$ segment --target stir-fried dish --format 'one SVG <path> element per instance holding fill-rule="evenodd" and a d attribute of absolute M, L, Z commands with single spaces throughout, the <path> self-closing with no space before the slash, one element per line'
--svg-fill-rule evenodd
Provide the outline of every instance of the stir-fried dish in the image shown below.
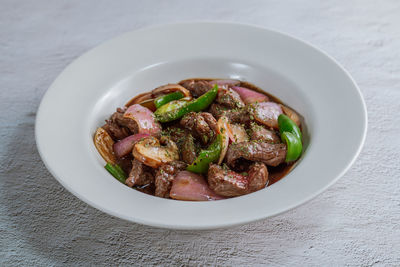
<path fill-rule="evenodd" d="M 106 163 L 105 167 L 111 175 L 127 186 L 158 197 L 192 201 L 217 200 L 248 194 L 260 190 L 282 178 L 291 169 L 302 153 L 302 136 L 300 115 L 277 99 L 246 82 L 234 80 L 189 79 L 175 84 L 169 84 L 158 87 L 150 92 L 138 95 L 130 100 L 123 108 L 117 108 L 102 127 L 98 128 L 94 136 L 94 144 Z"/>

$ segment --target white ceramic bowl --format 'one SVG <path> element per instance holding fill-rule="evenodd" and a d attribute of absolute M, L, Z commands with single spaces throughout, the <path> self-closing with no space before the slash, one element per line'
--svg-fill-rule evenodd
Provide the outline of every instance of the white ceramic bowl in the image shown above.
<path fill-rule="evenodd" d="M 202 229 L 223 227 L 245 223 L 273 216 L 295 207 L 314 197 L 326 189 L 345 173 L 359 154 L 365 138 L 367 126 L 366 108 L 360 92 L 355 83 L 347 72 L 329 56 L 307 43 L 281 33 L 253 26 L 227 23 L 182 23 L 149 28 L 124 34 L 89 51 L 70 64 L 53 83 L 41 102 L 36 121 L 36 139 L 39 152 L 47 168 L 62 185 L 83 201 L 109 214 L 134 222 L 160 227 L 182 229 Z M 110 176 L 104 168 L 105 163 L 96 150 L 92 141 L 93 133 L 115 109 L 137 94 L 150 90 L 162 84 L 171 83 L 191 77 L 230 78 L 248 81 L 276 96 L 303 115 L 305 124 L 305 151 L 296 168 L 280 181 L 267 188 L 251 194 L 226 200 L 210 202 L 185 202 L 154 197 L 129 188 Z"/>

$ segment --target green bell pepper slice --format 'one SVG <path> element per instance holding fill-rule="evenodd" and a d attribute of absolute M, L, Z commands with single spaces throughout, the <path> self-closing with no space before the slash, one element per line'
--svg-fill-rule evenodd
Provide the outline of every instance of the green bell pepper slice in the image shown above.
<path fill-rule="evenodd" d="M 198 156 L 191 165 L 188 166 L 186 170 L 196 173 L 204 174 L 208 172 L 209 164 L 213 162 L 217 162 L 219 158 L 222 148 L 222 136 L 218 133 L 215 140 L 211 143 L 207 149 L 201 151 Z"/>
<path fill-rule="evenodd" d="M 300 156 L 302 152 L 302 143 L 300 139 L 294 134 L 290 132 L 282 132 L 281 137 L 282 141 L 286 143 L 287 147 L 287 152 L 285 162 L 289 162 L 297 160 Z"/>
<path fill-rule="evenodd" d="M 187 107 L 189 110 L 189 112 L 194 111 L 194 112 L 198 112 L 203 110 L 207 108 L 214 100 L 216 98 L 218 91 L 218 85 L 216 84 L 213 88 L 196 99 L 189 102 L 188 106 Z"/>
<path fill-rule="evenodd" d="M 127 176 L 120 166 L 118 164 L 114 164 L 108 163 L 105 165 L 105 169 L 113 176 L 118 180 L 124 184 L 127 177 Z"/>
<path fill-rule="evenodd" d="M 188 101 L 182 100 L 174 100 L 164 105 L 157 109 L 154 113 L 157 119 L 161 118 L 162 117 L 172 116 L 172 114 L 174 114 L 178 111 L 179 111 L 188 104 Z"/>
<path fill-rule="evenodd" d="M 292 120 L 287 116 L 283 114 L 280 114 L 278 117 L 278 123 L 280 134 L 281 134 L 284 132 L 288 132 L 292 133 L 297 136 L 301 141 L 302 139 L 302 135 L 301 131 L 294 121 Z"/>
<path fill-rule="evenodd" d="M 184 97 L 184 95 L 182 92 L 178 91 L 165 95 L 162 95 L 158 97 L 154 100 L 154 105 L 155 103 L 156 108 L 159 108 L 164 105 L 174 100 L 178 100 Z"/>
<path fill-rule="evenodd" d="M 285 162 L 289 162 L 297 160 L 300 156 L 302 152 L 302 134 L 298 126 L 287 116 L 281 113 L 278 118 L 278 123 L 281 139 L 287 146 L 287 152 Z"/>
<path fill-rule="evenodd" d="M 213 102 L 217 95 L 218 91 L 218 87 L 216 84 L 214 87 L 204 94 L 198 98 L 190 101 L 182 101 L 178 103 L 179 100 L 172 101 L 162 106 L 155 111 L 155 115 L 158 121 L 163 123 L 168 122 L 179 119 L 189 112 L 197 112 L 201 111 L 205 109 Z"/>

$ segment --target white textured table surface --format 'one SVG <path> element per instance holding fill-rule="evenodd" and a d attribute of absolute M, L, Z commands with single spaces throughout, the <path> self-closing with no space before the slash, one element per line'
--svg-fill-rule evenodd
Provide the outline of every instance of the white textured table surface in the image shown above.
<path fill-rule="evenodd" d="M 400 1 L 125 1 L 25 1 L 1 0 L 0 5 L 0 260 L 0 265 L 128 265 L 265 265 L 313 266 L 330 265 L 400 265 L 400 116 Z M 34 138 L 34 119 L 41 98 L 53 80 L 70 61 L 89 49 L 121 33 L 154 24 L 193 20 L 220 20 L 250 23 L 283 31 L 310 42 L 332 55 L 348 69 L 360 86 L 368 107 L 369 125 L 366 143 L 358 160 L 339 182 L 310 202 L 296 209 L 274 218 L 230 229 L 197 232 L 156 229 L 127 222 L 109 216 L 86 205 L 62 188 L 44 167 L 36 150 Z"/>

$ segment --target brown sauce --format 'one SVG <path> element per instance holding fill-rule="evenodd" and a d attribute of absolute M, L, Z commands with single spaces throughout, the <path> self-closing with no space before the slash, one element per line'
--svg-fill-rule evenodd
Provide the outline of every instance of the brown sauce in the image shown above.
<path fill-rule="evenodd" d="M 269 177 L 269 181 L 268 186 L 269 186 L 277 182 L 285 176 L 292 170 L 295 165 L 294 163 L 292 164 L 280 164 L 279 166 L 275 167 L 268 167 L 269 174 L 268 179 Z"/>

